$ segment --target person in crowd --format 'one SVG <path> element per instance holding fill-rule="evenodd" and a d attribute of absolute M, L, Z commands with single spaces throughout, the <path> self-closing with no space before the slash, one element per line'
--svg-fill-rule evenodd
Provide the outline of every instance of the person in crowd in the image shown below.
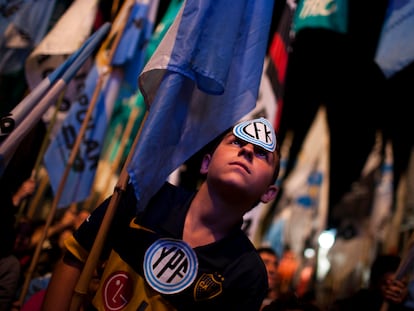
<path fill-rule="evenodd" d="M 14 153 L 9 161 L 3 160 L 5 166 L 0 175 L 0 196 L 2 204 L 0 211 L 0 310 L 5 310 L 9 311 L 10 305 L 15 297 L 15 292 L 22 273 L 20 269 L 19 261 L 13 253 L 16 236 L 16 224 L 17 216 L 20 211 L 20 206 L 23 201 L 34 193 L 36 189 L 36 180 L 31 178 L 36 158 L 41 146 L 45 131 L 44 123 L 40 120 L 17 147 Z M 6 139 L 8 135 L 2 135 L 1 140 Z"/>
<path fill-rule="evenodd" d="M 15 224 L 17 211 L 20 204 L 23 200 L 34 193 L 36 186 L 36 182 L 29 178 L 22 183 L 19 188 L 8 196 L 4 196 L 4 200 L 0 209 L 0 276 L 0 310 L 9 310 L 11 304 L 14 299 L 15 293 L 18 287 L 21 273 L 20 264 L 18 259 L 13 252 L 16 236 Z"/>
<path fill-rule="evenodd" d="M 280 165 L 280 153 L 275 133 L 269 121 L 263 118 L 259 118 L 238 123 L 220 136 L 214 148 L 206 152 L 200 163 L 200 172 L 206 176 L 196 192 L 190 192 L 166 182 L 152 198 L 144 210 L 137 212 L 134 188 L 129 184 L 120 198 L 100 259 L 107 259 L 101 282 L 93 301 L 94 308 L 101 310 L 259 310 L 266 295 L 268 285 L 266 269 L 253 244 L 241 229 L 244 214 L 256 206 L 260 201 L 265 203 L 275 198 L 278 189 L 275 185 Z M 67 310 L 87 255 L 93 244 L 104 213 L 109 203 L 109 199 L 97 207 L 67 242 L 67 252 L 52 274 L 43 305 L 43 311 Z"/>
<path fill-rule="evenodd" d="M 280 292 L 284 293 L 295 292 L 295 278 L 297 274 L 299 266 L 299 261 L 294 251 L 289 247 L 291 246 L 286 245 L 280 259 L 278 267 L 278 271 L 280 276 Z"/>
<path fill-rule="evenodd" d="M 70 236 L 90 214 L 88 210 L 84 209 L 78 210 L 74 205 L 65 210 L 52 225 L 48 229 L 46 235 L 38 261 L 34 270 L 23 302 L 23 307 L 18 300 L 14 301 L 12 310 L 27 309 L 33 311 L 40 310 L 45 291 L 50 280 L 53 268 L 56 263 L 60 258 L 64 249 L 64 240 Z M 34 227 L 30 232 L 30 239 L 21 238 L 26 241 L 19 248 L 19 254 L 23 254 L 21 263 L 30 264 L 32 259 L 33 252 L 37 245 L 40 241 L 41 235 L 45 229 L 43 223 Z M 17 254 L 17 244 L 15 250 Z M 26 222 L 22 220 L 24 224 Z"/>
<path fill-rule="evenodd" d="M 388 311 L 397 311 L 414 310 L 404 305 L 408 292 L 407 279 L 399 280 L 395 278 L 395 273 L 399 266 L 401 259 L 398 255 L 378 255 L 371 266 L 369 285 L 367 288 L 361 288 L 349 297 L 334 302 L 330 310 L 335 311 L 350 310 L 354 311 L 365 310 L 380 311 L 385 302 Z"/>
<path fill-rule="evenodd" d="M 41 277 L 48 273 L 50 273 L 53 263 L 60 258 L 62 249 L 59 245 L 60 236 L 67 230 L 73 231 L 77 215 L 76 207 L 74 208 L 71 207 L 64 210 L 60 210 L 56 218 L 49 227 L 42 243 L 41 251 L 35 271 L 33 273 L 32 278 Z M 30 219 L 26 217 L 21 217 L 17 223 L 17 235 L 15 242 L 13 253 L 19 258 L 20 264 L 23 274 L 29 267 L 31 263 L 33 255 L 37 246 L 40 242 L 42 236 L 45 229 L 45 219 Z"/>
<path fill-rule="evenodd" d="M 278 272 L 278 268 L 279 260 L 278 256 L 274 249 L 270 247 L 263 246 L 258 248 L 257 251 L 264 263 L 267 271 L 268 285 L 268 290 L 266 298 L 263 301 L 261 308 L 269 304 L 279 296 L 279 290 L 280 280 Z"/>

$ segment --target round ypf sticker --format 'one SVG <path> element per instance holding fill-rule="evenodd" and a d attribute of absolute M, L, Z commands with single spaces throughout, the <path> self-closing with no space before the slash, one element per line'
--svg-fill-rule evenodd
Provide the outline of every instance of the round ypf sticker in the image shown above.
<path fill-rule="evenodd" d="M 174 294 L 182 291 L 192 284 L 196 277 L 198 268 L 198 263 L 196 255 L 192 248 L 186 243 L 184 241 L 171 239 L 159 239 L 151 245 L 145 253 L 144 262 L 144 271 L 145 277 L 150 286 L 157 291 L 164 294 Z"/>

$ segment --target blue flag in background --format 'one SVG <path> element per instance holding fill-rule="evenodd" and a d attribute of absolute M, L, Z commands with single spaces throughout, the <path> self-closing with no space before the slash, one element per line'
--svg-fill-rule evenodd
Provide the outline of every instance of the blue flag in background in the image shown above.
<path fill-rule="evenodd" d="M 255 107 L 260 83 L 273 9 L 273 0 L 249 0 L 229 1 L 199 0 L 185 2 L 173 23 L 139 77 L 140 88 L 146 102 L 149 107 L 149 111 L 130 164 L 127 169 L 134 187 L 139 204 L 138 209 L 142 209 L 151 197 L 162 185 L 170 173 L 197 151 L 214 138 L 239 120 Z"/>
<path fill-rule="evenodd" d="M 413 42 L 414 38 L 414 1 L 410 0 L 406 1 L 402 1 L 390 0 L 387 13 L 380 37 L 375 60 L 387 78 L 392 76 L 414 61 L 414 46 Z"/>
<path fill-rule="evenodd" d="M 112 66 L 122 66 L 124 70 L 124 78 L 122 84 L 121 94 L 120 95 L 121 99 L 131 97 L 138 90 L 137 81 L 137 76 L 145 65 L 147 44 L 151 37 L 153 32 L 156 15 L 159 5 L 159 0 L 136 0 L 131 9 L 126 26 L 112 61 Z"/>
<path fill-rule="evenodd" d="M 117 101 L 106 140 L 109 140 L 104 144 L 108 148 L 103 152 L 109 155 L 107 157 L 111 163 L 112 162 L 116 161 L 117 156 L 121 158 L 121 164 L 123 164 L 129 153 L 135 137 L 139 129 L 146 111 L 146 106 L 140 90 L 136 89 L 136 93 L 127 100 Z M 143 67 L 148 62 L 157 47 L 174 20 L 182 4 L 183 0 L 172 0 L 169 5 L 164 15 L 157 25 L 154 31 L 152 32 L 145 49 L 145 58 L 143 63 Z M 119 135 L 119 129 L 125 128 L 133 115 L 132 110 L 134 109 L 138 110 L 138 114 L 135 120 L 130 136 L 125 141 L 125 137 L 121 139 L 116 139 Z M 128 88 L 121 88 L 121 93 L 130 94 L 132 85 L 137 88 L 137 75 L 134 73 L 131 83 L 130 79 L 126 85 Z M 122 146 L 123 142 L 125 144 L 124 149 Z M 118 154 L 122 151 L 122 155 Z"/>
<path fill-rule="evenodd" d="M 27 57 L 33 49 L 42 39 L 47 32 L 48 28 L 53 12 L 56 0 L 38 0 L 34 1 L 1 1 L 0 8 L 0 74 L 8 74 L 16 72 L 22 69 Z"/>
<path fill-rule="evenodd" d="M 108 22 L 86 40 L 81 47 L 56 69 L 50 74 L 5 117 L 0 120 L 2 127 L 1 135 L 2 141 L 0 147 L 0 177 L 4 169 L 7 165 L 17 147 L 22 140 L 39 121 L 47 109 L 54 103 L 56 98 L 64 89 L 77 72 L 96 49 L 111 27 Z"/>
<path fill-rule="evenodd" d="M 55 195 L 62 182 L 62 177 L 72 153 L 74 145 L 83 123 L 88 107 L 92 102 L 97 91 L 96 104 L 79 148 L 75 162 L 71 168 L 64 185 L 64 190 L 59 200 L 58 207 L 66 207 L 72 203 L 84 201 L 90 196 L 108 125 L 111 118 L 115 103 L 120 95 L 120 89 L 126 78 L 127 68 L 136 68 L 134 62 L 142 63 L 143 55 L 141 34 L 146 38 L 150 35 L 141 31 L 144 27 L 137 27 L 137 25 L 145 26 L 147 15 L 154 12 L 151 5 L 159 5 L 155 0 L 150 3 L 142 1 L 126 1 L 122 7 L 113 24 L 110 34 L 103 44 L 95 59 L 95 64 L 87 76 L 84 92 L 80 97 L 78 101 L 73 104 L 56 137 L 51 143 L 44 157 L 45 166 L 48 172 L 51 185 Z M 117 43 L 116 49 L 112 50 L 112 45 Z M 122 35 L 117 42 L 117 35 Z M 136 71 L 135 77 L 140 72 Z"/>
<path fill-rule="evenodd" d="M 65 187 L 59 202 L 58 207 L 65 207 L 74 202 L 79 202 L 86 199 L 90 194 L 102 147 L 102 141 L 105 134 L 106 127 L 111 116 L 113 103 L 118 93 L 120 81 L 123 78 L 121 72 L 112 72 L 110 76 L 104 78 L 103 85 L 97 99 L 96 105 L 79 149 L 78 154 L 65 183 Z M 51 142 L 44 156 L 44 164 L 47 170 L 49 177 L 51 186 L 55 195 L 62 181 L 62 177 L 71 154 L 73 148 L 94 93 L 99 78 L 99 68 L 95 65 L 88 75 L 85 85 L 85 92 L 80 96 L 80 100 L 73 104 L 59 131 L 56 136 Z"/>

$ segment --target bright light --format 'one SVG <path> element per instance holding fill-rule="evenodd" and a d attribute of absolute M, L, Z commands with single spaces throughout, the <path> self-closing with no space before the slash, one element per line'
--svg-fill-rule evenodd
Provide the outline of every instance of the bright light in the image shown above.
<path fill-rule="evenodd" d="M 314 257 L 315 255 L 315 250 L 311 248 L 306 248 L 304 251 L 304 257 L 308 259 L 310 259 Z"/>
<path fill-rule="evenodd" d="M 335 239 L 335 230 L 326 230 L 328 231 L 323 231 L 320 235 L 318 239 L 319 246 L 324 249 L 330 249 L 334 243 Z"/>

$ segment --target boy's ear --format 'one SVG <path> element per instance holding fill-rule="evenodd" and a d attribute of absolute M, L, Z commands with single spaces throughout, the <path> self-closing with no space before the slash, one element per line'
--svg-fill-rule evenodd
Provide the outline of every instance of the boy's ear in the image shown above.
<path fill-rule="evenodd" d="M 209 165 L 211 160 L 211 155 L 209 154 L 205 154 L 203 158 L 201 163 L 200 172 L 202 174 L 207 174 Z"/>
<path fill-rule="evenodd" d="M 274 199 L 278 193 L 279 189 L 276 185 L 270 185 L 266 191 L 261 197 L 261 202 L 266 203 L 267 203 Z"/>

